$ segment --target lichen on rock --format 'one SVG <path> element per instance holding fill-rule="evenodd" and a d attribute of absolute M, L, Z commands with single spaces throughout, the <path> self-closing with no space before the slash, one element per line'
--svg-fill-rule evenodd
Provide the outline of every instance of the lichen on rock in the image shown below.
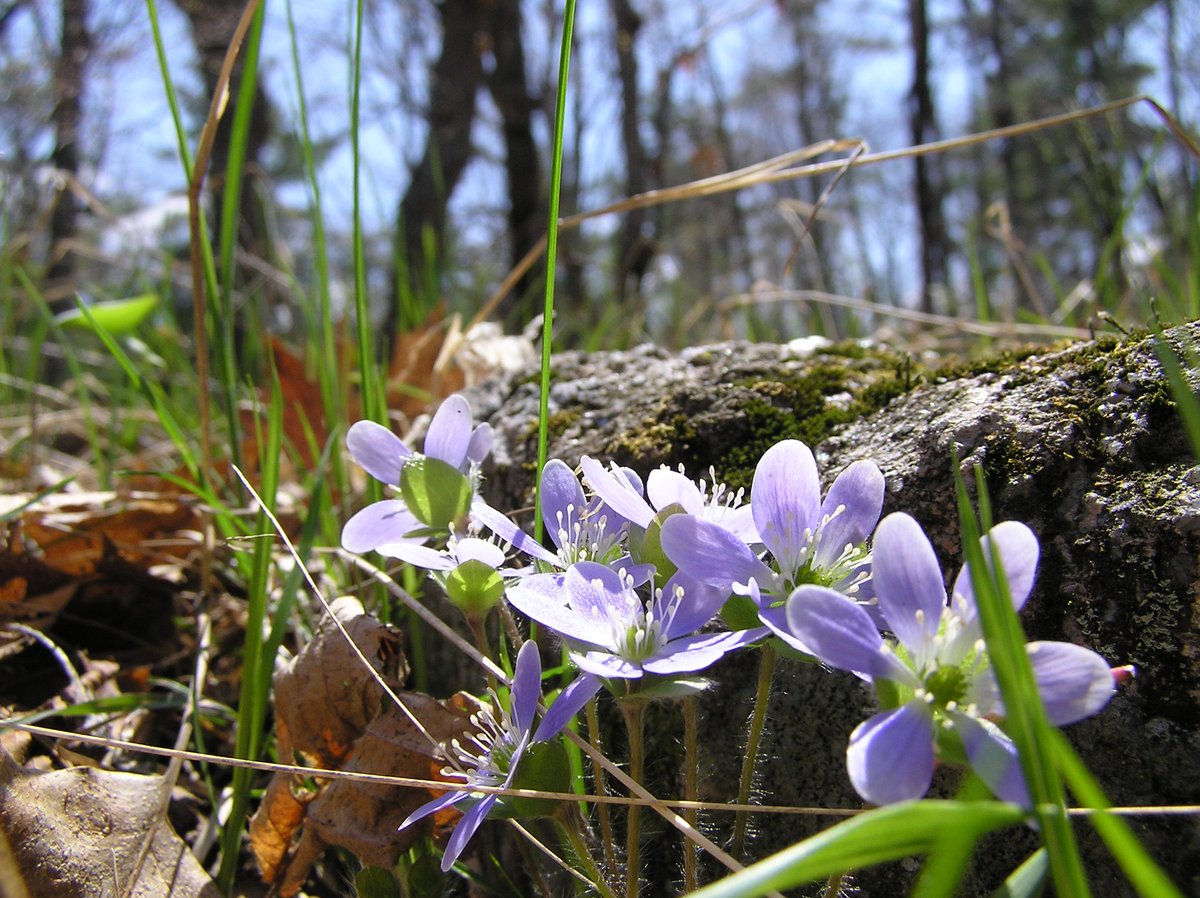
<path fill-rule="evenodd" d="M 779 438 L 796 437 L 812 445 L 826 479 L 861 457 L 875 459 L 888 479 L 885 511 L 906 510 L 923 524 L 948 571 L 958 569 L 959 539 L 950 455 L 956 449 L 965 474 L 978 463 L 986 474 L 996 520 L 1021 519 L 1038 534 L 1043 552 L 1036 589 L 1022 617 L 1030 637 L 1086 643 L 1115 664 L 1136 664 L 1140 673 L 1101 716 L 1066 730 L 1113 801 L 1125 805 L 1200 804 L 1200 476 L 1150 337 L 1085 343 L 978 369 L 965 377 L 914 370 L 902 354 L 879 347 L 855 352 L 733 342 L 671 354 L 657 348 L 556 356 L 553 370 L 551 455 L 574 465 L 584 453 L 615 460 L 644 474 L 659 464 L 680 465 L 698 477 L 712 465 L 731 484 L 745 486 L 760 454 Z M 840 765 L 840 747 L 870 700 L 855 679 L 785 662 L 777 671 L 769 728 L 755 786 L 774 802 L 853 807 L 855 799 Z M 537 386 L 528 380 L 491 384 L 471 396 L 476 411 L 496 428 L 496 463 L 486 486 L 489 502 L 511 508 L 529 505 L 536 450 Z M 1183 891 L 1200 895 L 1200 832 L 1189 818 L 1138 817 L 1132 825 Z M 742 732 L 753 686 L 753 659 L 735 659 L 714 670 L 717 686 L 702 700 L 703 728 L 712 733 Z M 995 837 L 969 877 L 965 893 L 988 891 L 1029 853 L 1032 838 L 1018 833 Z M 780 849 L 829 822 L 788 815 L 756 819 L 755 857 Z M 709 798 L 726 801 L 734 794 L 741 749 L 731 741 L 705 759 Z M 1120 896 L 1131 892 L 1096 840 L 1085 838 L 1085 858 L 1096 894 Z M 860 895 L 903 894 L 912 872 L 896 865 L 859 875 Z M 1166 332 L 1175 349 L 1200 346 L 1200 322 Z M 797 778 L 796 757 L 812 768 Z"/>

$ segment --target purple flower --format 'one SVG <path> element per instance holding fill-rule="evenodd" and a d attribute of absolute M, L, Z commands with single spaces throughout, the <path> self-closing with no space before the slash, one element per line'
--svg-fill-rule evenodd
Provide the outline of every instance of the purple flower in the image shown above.
<path fill-rule="evenodd" d="M 395 546 L 393 556 L 413 566 L 436 573 L 451 571 L 468 562 L 478 562 L 498 571 L 505 562 L 505 551 L 495 543 L 477 536 L 457 537 L 452 535 L 444 549 L 439 550 L 418 544 L 404 544 Z"/>
<path fill-rule="evenodd" d="M 444 533 L 472 510 L 479 478 L 479 467 L 492 448 L 492 432 L 489 424 L 474 425 L 470 407 L 463 397 L 453 394 L 442 403 L 429 424 L 422 454 L 413 452 L 393 432 L 372 421 L 358 421 L 347 433 L 347 447 L 351 457 L 373 477 L 401 491 L 402 498 L 386 499 L 366 506 L 345 523 L 342 533 L 342 546 L 350 551 L 360 553 L 374 550 L 386 555 L 396 555 L 400 545 L 423 545 L 433 534 Z M 419 471 L 420 476 L 407 476 L 406 469 Z"/>
<path fill-rule="evenodd" d="M 486 706 L 471 717 L 471 722 L 479 731 L 465 745 L 456 739 L 441 749 L 454 766 L 442 769 L 443 776 L 456 777 L 473 786 L 511 787 L 523 755 L 532 742 L 553 738 L 559 730 L 542 725 L 531 739 L 532 725 L 541 691 L 541 663 L 536 644 L 531 641 L 524 644 L 518 654 L 512 685 L 509 709 L 497 712 Z M 401 829 L 447 806 L 460 802 L 472 802 L 471 806 L 457 824 L 447 844 L 441 864 L 443 872 L 449 871 L 472 836 L 500 798 L 497 794 L 453 790 L 425 804 L 410 815 L 401 825 Z M 500 707 L 498 698 L 492 693 L 493 706 Z"/>
<path fill-rule="evenodd" d="M 594 562 L 578 562 L 564 572 L 530 576 L 510 587 L 506 596 L 514 607 L 560 635 L 566 641 L 571 659 L 587 676 L 632 681 L 651 675 L 671 677 L 700 671 L 747 641 L 745 632 L 695 633 L 714 616 L 725 597 L 720 591 L 691 580 L 685 575 L 675 574 L 662 589 L 655 590 L 648 607 L 637 593 L 633 576 Z"/>
<path fill-rule="evenodd" d="M 551 459 L 544 466 L 540 481 L 543 524 L 558 551 L 550 552 L 499 511 L 489 508 L 476 510 L 478 520 L 519 551 L 523 552 L 550 569 L 564 570 L 576 561 L 594 561 L 616 569 L 632 569 L 632 564 L 622 544 L 628 525 L 627 519 L 598 498 L 587 500 L 574 472 L 560 459 Z"/>
<path fill-rule="evenodd" d="M 881 521 L 874 535 L 873 578 L 879 609 L 895 640 L 884 640 L 871 616 L 860 606 L 830 588 L 803 584 L 787 600 L 786 615 L 790 629 L 827 665 L 852 672 L 869 681 L 890 680 L 899 692 L 898 705 L 875 714 L 852 732 L 846 758 L 849 774 L 856 791 L 868 802 L 883 804 L 924 796 L 931 782 L 940 728 L 952 729 L 961 741 L 973 768 L 1001 799 L 1029 803 L 1013 744 L 991 720 L 1005 715 L 983 640 L 967 566 L 958 574 L 949 604 L 934 550 L 915 519 L 898 512 Z M 1059 642 L 1033 642 L 1026 647 L 1049 719 L 1059 726 L 1099 712 L 1112 695 L 1115 681 L 1106 661 L 1086 648 Z M 994 526 L 983 539 L 985 558 L 995 549 L 1015 607 L 1019 610 L 1032 590 L 1039 551 L 1035 535 L 1023 523 L 1007 522 Z"/>
<path fill-rule="evenodd" d="M 450 601 L 468 615 L 483 615 L 502 599 L 506 580 L 521 577 L 525 571 L 502 567 L 506 560 L 505 550 L 493 542 L 476 536 L 459 537 L 451 534 L 444 549 L 439 550 L 423 545 L 411 543 L 392 543 L 387 546 L 387 554 L 415 567 L 429 571 L 433 579 L 440 583 Z"/>
<path fill-rule="evenodd" d="M 726 485 L 716 482 L 715 472 L 712 473 L 712 487 L 705 480 L 693 481 L 680 472 L 662 466 L 649 473 L 644 492 L 640 481 L 633 472 L 626 469 L 611 470 L 589 456 L 582 456 L 580 464 L 589 485 L 597 495 L 631 522 L 644 529 L 649 527 L 656 514 L 674 505 L 680 506 L 683 512 L 724 527 L 747 543 L 755 543 L 759 541 L 749 505 L 742 505 L 742 491 L 730 492 Z"/>
<path fill-rule="evenodd" d="M 839 474 L 822 502 L 816 461 L 805 443 L 785 439 L 768 449 L 758 463 L 752 484 L 751 511 L 759 537 L 770 554 L 769 566 L 744 541 L 713 522 L 690 515 L 675 515 L 664 521 L 661 540 L 665 553 L 680 570 L 711 586 L 753 598 L 763 623 L 797 650 L 809 651 L 788 626 L 782 605 L 798 586 L 809 583 L 831 588 L 866 604 L 872 600 L 869 551 L 865 543 L 878 519 L 882 506 L 885 479 L 876 464 L 859 460 Z"/>

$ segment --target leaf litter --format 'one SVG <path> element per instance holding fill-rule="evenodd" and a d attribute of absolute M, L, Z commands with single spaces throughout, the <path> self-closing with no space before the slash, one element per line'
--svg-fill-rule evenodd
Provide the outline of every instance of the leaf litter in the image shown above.
<path fill-rule="evenodd" d="M 397 693 L 427 732 L 423 734 L 392 701 L 329 617 L 325 617 L 304 650 L 274 674 L 277 749 L 280 759 L 292 759 L 309 767 L 440 781 L 443 761 L 436 753 L 436 744 L 465 734 L 472 707 L 462 695 L 441 702 L 419 693 Z M 286 896 L 297 893 L 320 854 L 330 845 L 350 850 L 365 864 L 390 868 L 402 852 L 425 835 L 449 835 L 441 829 L 458 815 L 449 811 L 428 824 L 398 831 L 399 823 L 438 792 L 343 779 L 308 784 L 292 773 L 275 773 L 250 824 L 250 841 L 264 879 Z M 333 601 L 330 609 L 376 672 L 390 685 L 398 685 L 408 673 L 398 631 L 366 613 L 356 598 L 344 597 Z"/>
<path fill-rule="evenodd" d="M 202 505 L 186 491 L 187 473 L 180 468 L 169 483 L 146 467 L 157 457 L 164 471 L 172 464 L 144 439 L 112 467 L 126 470 L 121 491 L 99 490 L 83 431 L 30 464 L 0 468 L 0 714 L 0 722 L 39 721 L 57 730 L 157 746 L 172 744 L 184 725 L 186 697 L 192 687 L 201 618 L 215 629 L 212 663 L 197 691 L 200 711 L 193 719 L 207 753 L 233 756 L 233 731 L 246 618 L 240 584 L 220 577 L 217 590 L 199 593 L 199 559 L 204 552 Z M 11 727 L 1 727 L 0 762 L 34 814 L 34 824 L 0 816 L 0 894 L 46 894 L 45 881 L 25 878 L 24 867 L 43 863 L 27 843 L 39 831 L 63 860 L 50 870 L 71 886 L 50 890 L 57 894 L 209 895 L 212 888 L 202 865 L 213 863 L 218 795 L 227 771 L 186 763 L 169 790 L 154 761 L 116 746 L 100 750 L 63 738 L 47 741 Z M 329 770 L 441 781 L 443 763 L 435 744 L 464 734 L 479 700 L 462 692 L 443 701 L 415 692 L 397 692 L 407 715 L 384 693 L 329 620 L 322 618 L 311 641 L 277 669 L 273 702 L 278 760 Z M 264 879 L 280 894 L 297 894 L 327 847 L 348 850 L 364 864 L 387 866 L 419 838 L 447 839 L 458 812 L 448 809 L 400 833 L 399 822 L 439 792 L 343 778 L 306 778 L 279 772 L 269 782 L 247 839 Z M 485 327 L 467 328 L 443 310 L 435 310 L 391 361 L 388 396 L 407 425 L 433 399 L 534 356 L 529 338 L 499 338 Z M 330 437 L 305 360 L 278 343 L 271 346 L 284 397 L 286 441 L 300 464 Z M 408 676 L 398 632 L 368 615 L 352 599 L 337 602 L 355 641 L 395 692 Z M 106 833 L 142 832 L 148 840 L 139 847 L 117 838 L 104 842 L 108 866 L 95 867 L 92 839 L 56 828 L 54 808 L 67 802 L 103 805 Z M 176 856 L 186 878 L 171 882 L 153 871 Z M 260 889 L 247 869 L 237 877 L 237 891 Z M 34 480 L 49 485 L 37 493 L 25 492 Z M 243 445 L 252 463 L 258 446 Z"/>
<path fill-rule="evenodd" d="M 154 673 L 178 675 L 171 660 L 191 656 L 192 648 L 174 627 L 190 552 L 199 545 L 190 532 L 195 513 L 166 499 L 104 506 L 60 496 L 31 506 L 0 551 L 0 718 L 13 718 L 29 708 L 46 715 L 65 715 L 86 703 L 126 696 L 122 688 L 146 691 Z M 44 755 L 16 730 L 6 730 L 0 754 L 3 794 L 0 804 L 0 878 L 7 894 L 206 896 L 217 894 L 200 862 L 167 821 L 173 793 L 161 775 L 101 768 L 101 764 L 136 766 L 139 762 L 110 755 L 97 759 L 60 743 Z M 355 652 L 332 619 L 324 616 L 304 648 L 277 668 L 273 679 L 277 757 L 313 768 L 442 781 L 437 744 L 464 735 L 476 703 L 464 693 L 442 701 L 419 693 L 397 692 L 424 733 L 388 698 L 376 675 L 396 692 L 409 674 L 399 631 L 366 613 L 356 599 L 343 597 L 331 609 L 359 650 Z M 457 814 L 450 809 L 400 833 L 399 823 L 439 791 L 435 789 L 400 789 L 385 783 L 303 777 L 279 771 L 270 780 L 250 827 L 249 843 L 264 881 L 282 895 L 297 895 L 327 848 L 345 848 L 366 865 L 390 867 L 413 842 L 431 835 L 444 841 Z M 161 741 L 162 720 L 152 726 L 136 707 L 125 713 L 54 716 L 54 722 L 118 738 Z M 175 798 L 197 806 L 204 790 L 194 770 L 191 781 L 173 790 Z M 213 612 L 224 621 L 225 643 L 241 642 L 239 616 L 220 613 L 220 601 Z M 212 824 L 193 809 L 170 817 L 190 820 L 195 835 Z M 206 739 L 228 739 L 209 725 Z M 17 759 L 32 752 L 29 767 Z"/>

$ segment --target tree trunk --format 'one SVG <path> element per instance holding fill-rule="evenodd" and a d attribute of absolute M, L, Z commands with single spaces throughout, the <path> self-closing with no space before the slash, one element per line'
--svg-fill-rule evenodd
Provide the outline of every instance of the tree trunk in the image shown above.
<path fill-rule="evenodd" d="M 58 174 L 60 186 L 50 219 L 50 255 L 46 278 L 48 294 L 56 300 L 54 305 L 70 305 L 70 297 L 73 292 L 74 256 L 69 244 L 77 235 L 80 206 L 75 183 L 79 173 L 82 109 L 87 59 L 92 44 L 87 26 L 88 0 L 62 0 L 61 9 L 62 20 L 60 50 L 54 69 L 54 105 L 51 115 L 55 136 L 55 145 L 51 155 L 51 163 Z"/>
<path fill-rule="evenodd" d="M 542 200 L 539 156 L 533 133 L 533 113 L 538 103 L 529 95 L 523 40 L 520 0 L 491 0 L 491 20 L 489 28 L 494 67 L 487 75 L 488 88 L 501 114 L 505 149 L 505 166 L 509 205 L 508 223 L 511 264 L 514 268 L 537 242 L 547 225 L 547 206 Z M 497 312 L 503 317 L 519 317 L 521 321 L 529 320 L 529 310 L 520 308 L 537 279 L 527 275 L 518 284 Z"/>
<path fill-rule="evenodd" d="M 922 290 L 921 309 L 926 312 L 933 312 L 933 295 L 937 287 L 945 287 L 947 282 L 947 260 L 949 244 L 943 213 L 940 180 L 934 173 L 934 157 L 920 155 L 914 158 L 915 189 L 921 234 Z M 926 0 L 909 0 L 910 33 L 913 56 L 913 82 L 909 97 L 911 138 L 914 146 L 936 139 L 936 119 L 930 82 L 929 37 Z"/>
<path fill-rule="evenodd" d="M 647 154 L 640 135 L 641 115 L 640 111 L 639 68 L 636 52 L 637 34 L 644 21 L 629 0 L 611 0 L 615 23 L 614 40 L 622 102 L 621 113 L 621 137 L 626 169 L 625 191 L 628 197 L 644 192 L 647 188 Z M 618 237 L 616 264 L 615 299 L 621 305 L 640 296 L 641 282 L 654 256 L 654 238 L 650 231 L 651 220 L 644 209 L 636 209 L 625 213 Z"/>
<path fill-rule="evenodd" d="M 487 8 L 478 0 L 444 0 L 438 6 L 442 27 L 442 47 L 432 72 L 427 116 L 429 129 L 422 158 L 414 170 L 399 208 L 397 238 L 403 270 L 395 273 L 395 292 L 384 319 L 383 340 L 392 341 L 398 331 L 420 322 L 401 318 L 401 306 L 417 310 L 430 307 L 438 297 L 428 295 L 431 289 L 437 292 L 445 247 L 446 211 L 449 200 L 473 154 L 471 135 L 478 91 L 483 82 L 481 52 L 487 40 L 488 24 Z M 402 291 L 411 291 L 413 303 L 401 303 Z"/>

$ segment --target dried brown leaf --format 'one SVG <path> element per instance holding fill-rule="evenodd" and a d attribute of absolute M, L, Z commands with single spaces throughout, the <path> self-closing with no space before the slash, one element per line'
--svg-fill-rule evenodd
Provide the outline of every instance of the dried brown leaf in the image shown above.
<path fill-rule="evenodd" d="M 269 783 L 259 806 L 250 823 L 250 840 L 263 880 L 270 883 L 279 882 L 284 862 L 295 864 L 295 855 L 289 860 L 288 853 L 293 839 L 302 826 L 307 803 L 314 797 L 314 793 L 299 793 L 293 789 L 294 778 L 286 775 L 274 775 Z M 308 866 L 303 869 L 306 876 Z"/>
<path fill-rule="evenodd" d="M 125 561 L 143 568 L 168 560 L 176 560 L 181 557 L 180 547 L 188 552 L 198 544 L 195 540 L 181 535 L 181 530 L 190 533 L 199 530 L 199 520 L 195 508 L 175 497 L 119 501 L 115 494 L 97 494 L 88 501 L 77 501 L 71 504 L 56 502 L 52 509 L 40 505 L 26 512 L 23 518 L 24 533 L 41 547 L 43 561 L 66 574 L 81 576 L 93 574 L 106 554 L 114 551 Z"/>
<path fill-rule="evenodd" d="M 405 415 L 410 421 L 440 399 L 465 385 L 462 373 L 456 370 L 442 371 L 435 364 L 441 354 L 447 331 L 445 301 L 439 301 L 421 325 L 400 333 L 394 339 L 389 367 L 387 389 L 388 407 Z"/>
<path fill-rule="evenodd" d="M 325 621 L 303 651 L 275 677 L 277 742 L 281 758 L 300 758 L 310 766 L 383 775 L 438 780 L 443 763 L 436 753 L 436 744 L 461 735 L 468 727 L 472 707 L 465 698 L 441 702 L 419 693 L 399 693 L 399 697 L 424 729 L 423 733 L 385 694 L 330 619 Z M 452 810 L 399 833 L 398 826 L 411 812 L 439 793 L 433 789 L 414 789 L 340 778 L 307 784 L 284 772 L 274 776 L 250 825 L 250 841 L 264 879 L 286 896 L 298 893 L 312 865 L 328 846 L 345 847 L 369 865 L 390 866 L 411 843 L 458 816 Z M 407 673 L 396 630 L 365 614 L 358 600 L 342 597 L 330 607 L 375 670 L 392 684 Z"/>
<path fill-rule="evenodd" d="M 324 618 L 309 644 L 286 667 L 276 673 L 273 680 L 281 757 L 290 757 L 293 751 L 299 753 L 311 767 L 340 768 L 353 743 L 380 712 L 384 691 L 331 619 Z M 400 632 L 365 613 L 358 600 L 345 596 L 331 603 L 332 611 L 376 673 L 396 688 L 408 675 L 408 666 L 400 647 Z"/>
<path fill-rule="evenodd" d="M 441 792 L 340 779 L 328 784 L 308 809 L 308 823 L 324 843 L 349 849 L 366 864 L 387 867 L 394 863 L 399 852 L 430 830 L 419 825 L 398 833 L 398 827 L 412 812 Z M 461 737 L 470 726 L 468 707 L 461 701 L 442 702 L 420 693 L 400 693 L 401 699 L 435 742 L 419 731 L 399 709 L 390 705 L 358 741 L 344 769 L 357 772 L 439 780 L 445 761 L 435 754 L 437 743 Z M 431 824 L 456 819 L 459 812 L 449 812 Z"/>
<path fill-rule="evenodd" d="M 184 842 L 174 832 L 163 816 L 162 778 L 81 767 L 45 772 L 31 771 L 18 765 L 6 752 L 0 751 L 0 835 L 7 844 L 5 877 L 19 884 L 28 895 L 61 898 L 117 898 L 216 898 L 220 894 Z"/>
<path fill-rule="evenodd" d="M 70 601 L 79 585 L 77 578 L 27 554 L 0 550 L 0 591 L 3 595 L 0 605 L 0 621 L 19 621 L 33 627 L 41 627 L 49 624 Z"/>

